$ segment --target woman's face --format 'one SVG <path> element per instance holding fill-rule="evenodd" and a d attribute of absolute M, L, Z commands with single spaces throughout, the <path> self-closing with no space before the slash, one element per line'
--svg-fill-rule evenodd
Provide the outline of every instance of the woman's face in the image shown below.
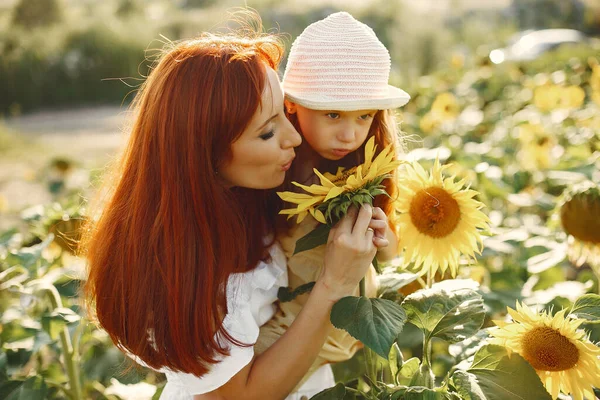
<path fill-rule="evenodd" d="M 276 73 L 273 69 L 267 67 L 266 82 L 262 97 L 262 105 L 258 108 L 248 126 L 241 135 L 231 146 L 232 159 L 219 168 L 219 174 L 226 185 L 231 187 L 235 186 L 256 189 L 270 189 L 281 185 L 295 155 L 294 148 L 301 143 L 301 138 L 284 114 L 284 100 L 280 82 Z"/>

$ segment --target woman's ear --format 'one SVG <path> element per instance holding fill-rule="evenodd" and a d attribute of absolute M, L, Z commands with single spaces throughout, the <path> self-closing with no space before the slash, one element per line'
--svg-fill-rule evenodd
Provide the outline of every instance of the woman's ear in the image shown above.
<path fill-rule="evenodd" d="M 286 99 L 285 101 L 284 99 L 284 103 L 286 111 L 289 114 L 295 114 L 297 110 L 296 108 L 296 104 Z"/>

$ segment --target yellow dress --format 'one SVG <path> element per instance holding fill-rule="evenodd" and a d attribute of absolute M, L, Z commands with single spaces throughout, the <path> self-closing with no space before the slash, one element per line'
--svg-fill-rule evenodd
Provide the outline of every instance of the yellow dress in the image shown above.
<path fill-rule="evenodd" d="M 277 238 L 281 245 L 287 258 L 287 266 L 290 288 L 294 289 L 303 284 L 314 281 L 319 277 L 323 264 L 325 249 L 325 245 L 293 255 L 296 241 L 315 228 L 319 223 L 308 215 L 300 224 L 296 224 L 285 234 L 281 235 Z M 254 347 L 255 354 L 260 354 L 270 347 L 290 326 L 306 302 L 309 295 L 308 293 L 299 296 L 289 302 L 279 303 L 279 309 L 274 316 L 260 328 L 259 336 Z M 333 328 L 326 340 L 318 356 L 303 379 L 298 385 L 298 388 L 316 370 L 324 364 L 340 362 L 350 359 L 363 345 L 343 330 Z M 372 265 L 365 278 L 367 297 L 375 297 L 377 292 L 376 273 Z M 359 296 L 358 286 L 354 295 Z"/>

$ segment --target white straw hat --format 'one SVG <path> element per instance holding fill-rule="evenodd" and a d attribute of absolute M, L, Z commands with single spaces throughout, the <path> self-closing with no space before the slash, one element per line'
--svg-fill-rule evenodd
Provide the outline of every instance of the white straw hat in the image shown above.
<path fill-rule="evenodd" d="M 400 107 L 407 103 L 411 97 L 404 91 L 388 84 L 391 63 L 389 53 L 370 27 L 356 20 L 348 12 L 338 12 L 308 26 L 294 42 L 290 51 L 283 80 L 283 86 L 286 97 L 291 101 L 311 109 L 349 111 L 373 109 L 381 110 Z"/>

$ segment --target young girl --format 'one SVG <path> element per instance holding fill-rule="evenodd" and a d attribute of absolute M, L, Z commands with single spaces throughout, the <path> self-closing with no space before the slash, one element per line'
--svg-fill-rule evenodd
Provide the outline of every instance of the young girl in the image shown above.
<path fill-rule="evenodd" d="M 86 236 L 89 277 L 85 287 L 85 295 L 100 324 L 119 348 L 144 365 L 166 373 L 168 381 L 160 399 L 284 399 L 296 386 L 315 359 L 329 331 L 329 313 L 335 301 L 354 292 L 375 254 L 373 234 L 383 234 L 371 224 L 371 207 L 354 210 L 332 230 L 326 250 L 324 270 L 300 314 L 278 342 L 259 356 L 252 350 L 262 324 L 274 316 L 277 288 L 287 285 L 285 258 L 279 245 L 274 242 L 276 208 L 274 188 L 282 184 L 301 139 L 285 115 L 283 96 L 276 70 L 284 49 L 273 35 L 251 35 L 245 30 L 242 35 L 204 35 L 174 44 L 157 63 L 133 102 L 135 120 L 122 161 L 115 172 L 109 199 Z M 317 380 L 312 387 L 304 385 L 300 393 L 309 397 L 328 386 Z"/>
<path fill-rule="evenodd" d="M 292 45 L 284 76 L 286 113 L 304 140 L 297 152 L 297 158 L 286 178 L 285 190 L 298 190 L 289 183 L 294 181 L 309 185 L 317 182 L 312 169 L 335 174 L 338 167 L 350 168 L 363 163 L 365 142 L 374 136 L 378 153 L 390 143 L 398 147 L 398 135 L 392 109 L 403 106 L 410 98 L 403 90 L 389 85 L 390 57 L 386 48 L 377 38 L 373 30 L 343 11 L 308 26 Z M 302 223 L 289 225 L 277 236 L 288 259 L 289 286 L 293 288 L 318 279 L 323 266 L 324 246 L 293 255 L 296 241 L 316 227 L 318 223 L 308 216 Z M 288 329 L 306 304 L 309 296 L 303 295 L 290 302 L 281 303 L 279 310 L 272 320 L 263 326 L 255 350 L 263 352 Z M 348 360 L 361 347 L 360 343 L 342 330 L 332 330 L 305 380 L 310 378 L 311 373 L 329 363 Z M 393 258 L 397 253 L 397 239 L 392 217 L 389 224 L 383 224 L 382 230 L 390 245 L 376 255 L 381 261 Z M 375 201 L 374 215 L 393 217 L 392 199 L 380 195 Z M 376 293 L 375 270 L 371 267 L 366 279 L 367 296 L 373 297 Z M 388 192 L 392 198 L 396 195 L 395 179 L 384 180 Z M 375 241 L 385 238 L 376 236 Z"/>

